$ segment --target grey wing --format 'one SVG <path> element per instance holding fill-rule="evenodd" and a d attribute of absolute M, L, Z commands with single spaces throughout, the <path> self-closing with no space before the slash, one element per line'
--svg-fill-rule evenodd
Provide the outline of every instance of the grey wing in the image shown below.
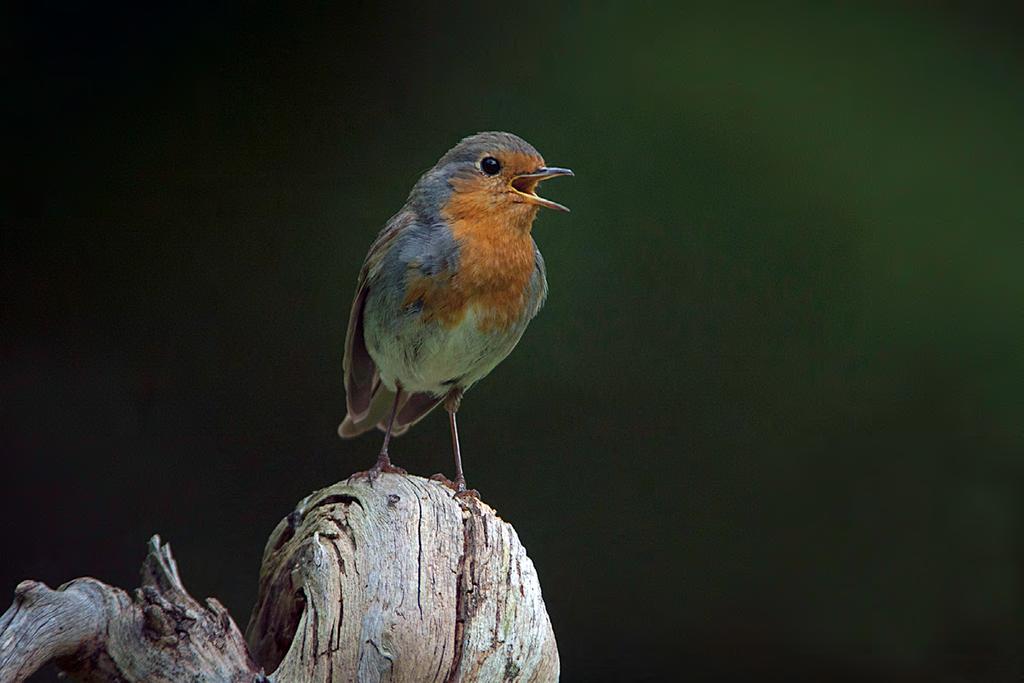
<path fill-rule="evenodd" d="M 363 324 L 362 320 L 368 289 L 362 282 L 354 300 L 350 314 L 343 365 L 348 417 L 354 422 L 359 422 L 365 418 L 371 404 L 374 387 L 379 380 L 377 368 L 366 347 L 363 335 Z"/>
<path fill-rule="evenodd" d="M 381 383 L 378 369 L 367 349 L 364 333 L 365 325 L 364 314 L 367 301 L 375 287 L 384 287 L 375 297 L 378 306 L 384 301 L 384 309 L 391 311 L 390 324 L 399 325 L 405 315 L 419 315 L 414 305 L 405 311 L 402 306 L 406 279 L 410 271 L 417 271 L 420 276 L 433 276 L 457 266 L 458 247 L 446 226 L 421 223 L 411 211 L 404 211 L 391 219 L 372 245 L 361 272 L 350 315 L 343 366 L 348 414 L 338 430 L 343 437 L 354 436 L 373 427 L 386 428 L 385 418 L 395 395 Z M 442 398 L 424 394 L 403 397 L 396 418 L 394 435 L 401 434 L 435 408 Z"/>
<path fill-rule="evenodd" d="M 445 225 L 414 222 L 396 241 L 392 252 L 381 266 L 382 275 L 390 280 L 405 282 L 410 273 L 420 277 L 435 277 L 443 273 L 456 270 L 458 266 L 459 247 L 449 229 Z M 443 401 L 444 395 L 437 396 L 430 393 L 417 393 L 403 397 L 395 419 L 392 435 L 399 436 L 425 417 Z M 414 301 L 407 310 L 398 316 L 418 316 L 422 312 Z M 382 418 L 378 425 L 382 431 L 386 429 L 386 423 Z M 399 308 L 396 300 L 392 308 Z"/>
<path fill-rule="evenodd" d="M 359 275 L 356 292 L 350 312 L 343 363 L 343 371 L 346 393 L 347 421 L 354 423 L 363 422 L 374 403 L 373 398 L 380 385 L 378 370 L 367 349 L 363 332 L 364 324 L 363 315 L 367 298 L 381 265 L 391 246 L 403 228 L 413 221 L 413 216 L 407 212 L 402 212 L 393 217 L 380 232 L 370 248 Z"/>

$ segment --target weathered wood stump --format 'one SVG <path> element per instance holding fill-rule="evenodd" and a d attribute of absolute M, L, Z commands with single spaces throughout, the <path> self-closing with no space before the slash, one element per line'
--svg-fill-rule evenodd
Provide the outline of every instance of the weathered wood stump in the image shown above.
<path fill-rule="evenodd" d="M 153 537 L 142 569 L 142 586 L 131 595 L 90 578 L 77 579 L 54 590 L 29 580 L 17 586 L 14 603 L 0 619 L 0 683 L 22 680 L 51 660 L 74 679 L 85 681 L 272 681 L 276 683 L 362 681 L 555 681 L 560 669 L 556 645 L 535 570 L 513 529 L 478 499 L 455 499 L 451 490 L 440 483 L 412 476 L 383 473 L 374 483 L 359 475 L 307 496 L 274 530 L 266 546 L 260 574 L 259 595 L 246 632 L 247 645 L 226 610 L 214 598 L 201 605 L 185 592 L 169 548 Z"/>

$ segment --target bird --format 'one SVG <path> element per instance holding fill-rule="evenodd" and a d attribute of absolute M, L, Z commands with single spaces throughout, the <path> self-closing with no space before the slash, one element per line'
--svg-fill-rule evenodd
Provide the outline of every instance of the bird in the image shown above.
<path fill-rule="evenodd" d="M 390 461 L 389 446 L 392 437 L 401 435 L 441 404 L 448 414 L 456 478 L 453 483 L 442 477 L 460 495 L 477 495 L 465 485 L 456 415 L 467 390 L 491 372 L 513 349 L 546 300 L 548 289 L 544 261 L 532 235 L 532 226 L 541 207 L 567 213 L 568 207 L 536 194 L 541 181 L 574 174 L 571 169 L 547 165 L 537 149 L 513 133 L 491 131 L 464 137 L 416 181 L 403 207 L 387 221 L 371 245 L 359 274 L 348 323 L 343 362 L 347 414 L 337 430 L 342 438 L 352 438 L 376 427 L 385 433 L 376 464 L 366 472 L 372 480 L 384 471 L 406 473 Z"/>

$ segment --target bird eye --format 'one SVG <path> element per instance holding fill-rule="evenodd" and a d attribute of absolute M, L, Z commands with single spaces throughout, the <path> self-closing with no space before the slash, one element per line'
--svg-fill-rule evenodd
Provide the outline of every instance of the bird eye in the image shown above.
<path fill-rule="evenodd" d="M 496 158 L 488 156 L 484 158 L 480 161 L 480 167 L 483 172 L 488 175 L 496 175 L 501 169 L 501 164 Z"/>

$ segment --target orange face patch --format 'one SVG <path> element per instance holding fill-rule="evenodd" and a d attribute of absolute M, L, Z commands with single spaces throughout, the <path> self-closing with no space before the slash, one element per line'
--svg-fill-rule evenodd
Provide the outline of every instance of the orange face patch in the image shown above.
<path fill-rule="evenodd" d="M 447 327 L 452 327 L 462 322 L 470 305 L 476 309 L 478 330 L 489 332 L 505 331 L 520 321 L 526 309 L 528 288 L 535 269 L 535 248 L 530 233 L 538 207 L 521 199 L 509 184 L 516 175 L 530 173 L 544 165 L 543 159 L 536 155 L 504 150 L 495 154 L 502 166 L 501 172 L 495 176 L 475 175 L 456 176 L 449 181 L 453 191 L 441 212 L 460 248 L 459 269 L 427 278 L 415 272 L 408 283 L 405 305 L 422 304 L 422 318 L 426 321 L 437 320 Z"/>
<path fill-rule="evenodd" d="M 542 157 L 520 152 L 503 152 L 499 156 L 505 168 L 509 170 L 514 174 L 530 173 L 546 165 Z"/>
<path fill-rule="evenodd" d="M 509 206 L 497 205 L 482 192 L 454 192 L 443 213 L 460 248 L 458 271 L 447 271 L 432 277 L 413 275 L 408 285 L 405 305 L 422 302 L 422 316 L 425 321 L 437 320 L 447 327 L 460 324 L 470 306 L 476 308 L 478 329 L 487 332 L 506 331 L 518 322 L 526 309 L 528 287 L 535 268 L 534 243 L 529 233 L 537 208 L 520 202 Z"/>

